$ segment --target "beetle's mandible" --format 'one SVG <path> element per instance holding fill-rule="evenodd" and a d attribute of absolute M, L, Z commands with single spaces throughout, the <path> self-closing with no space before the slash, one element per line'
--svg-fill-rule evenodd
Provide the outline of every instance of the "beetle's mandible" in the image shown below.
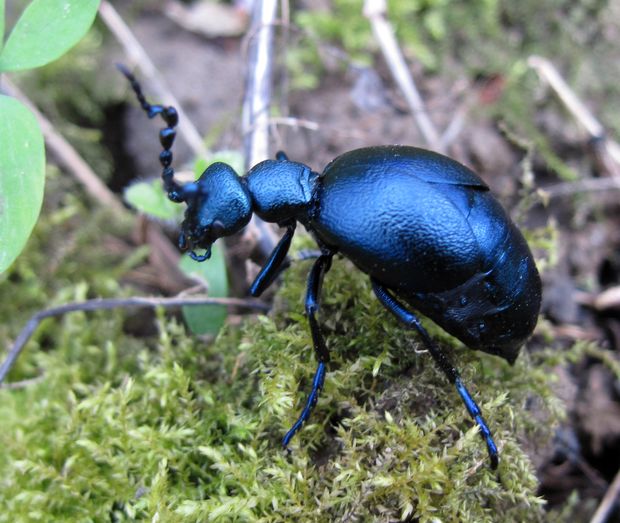
<path fill-rule="evenodd" d="M 212 243 L 218 238 L 236 233 L 248 223 L 252 214 L 287 229 L 250 288 L 251 295 L 258 296 L 275 280 L 285 260 L 297 223 L 303 224 L 316 240 L 321 251 L 309 274 L 305 306 L 318 365 L 310 394 L 299 418 L 282 440 L 285 447 L 310 415 L 323 385 L 329 354 L 317 318 L 322 280 L 337 252 L 346 257 L 370 277 L 376 298 L 406 327 L 417 330 L 430 354 L 460 395 L 470 415 L 479 426 L 494 469 L 498 464 L 498 450 L 480 410 L 447 357 L 429 336 L 410 307 L 420 312 L 471 348 L 497 355 L 512 363 L 535 326 L 541 303 L 541 281 L 527 242 L 477 174 L 455 161 L 428 150 L 404 146 L 381 146 L 358 149 L 337 157 L 319 175 L 304 164 L 291 161 L 282 153 L 255 166 L 241 178 L 226 163 L 211 164 L 196 182 L 180 185 L 173 178 L 171 149 L 179 116 L 174 108 L 148 104 L 136 79 L 125 68 L 121 68 L 150 119 L 160 114 L 167 126 L 160 131 L 162 176 L 169 199 L 187 204 L 178 245 L 197 261 L 208 260 Z"/>

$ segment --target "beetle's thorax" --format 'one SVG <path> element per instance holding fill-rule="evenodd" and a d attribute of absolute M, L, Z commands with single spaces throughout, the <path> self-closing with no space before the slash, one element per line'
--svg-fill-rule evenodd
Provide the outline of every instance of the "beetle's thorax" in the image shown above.
<path fill-rule="evenodd" d="M 269 222 L 281 223 L 296 219 L 303 221 L 309 210 L 317 184 L 318 174 L 314 172 L 307 166 L 301 163 L 284 160 L 266 160 L 253 167 L 244 178 L 246 186 L 250 194 L 253 211 L 262 219 Z"/>

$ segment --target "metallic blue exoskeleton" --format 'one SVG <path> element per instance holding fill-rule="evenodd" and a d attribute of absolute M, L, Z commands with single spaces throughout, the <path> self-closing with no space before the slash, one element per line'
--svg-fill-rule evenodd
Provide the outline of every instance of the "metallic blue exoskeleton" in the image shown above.
<path fill-rule="evenodd" d="M 301 163 L 291 161 L 282 153 L 253 167 L 245 176 L 239 177 L 230 166 L 219 162 L 209 166 L 196 182 L 180 185 L 173 180 L 171 148 L 178 118 L 174 108 L 148 105 L 134 76 L 123 69 L 149 118 L 160 115 L 168 125 L 160 133 L 164 184 L 170 200 L 188 203 L 178 245 L 199 262 L 208 259 L 213 241 L 236 232 L 248 223 L 252 213 L 287 230 L 250 288 L 251 295 L 258 296 L 271 284 L 282 268 L 298 221 L 315 237 L 321 251 L 310 272 L 305 305 L 318 364 L 311 392 L 301 416 L 284 438 L 284 447 L 308 418 L 323 385 L 329 355 L 317 319 L 321 283 L 335 253 L 345 256 L 370 277 L 374 292 L 381 303 L 407 327 L 416 329 L 434 359 L 458 392 L 485 440 L 493 469 L 498 465 L 498 451 L 479 409 L 455 369 L 415 316 L 400 300 L 430 318 L 469 347 L 500 356 L 512 363 L 536 325 L 541 299 L 541 283 L 534 261 L 525 239 L 479 177 L 464 166 L 444 156 L 422 149 L 404 146 L 382 146 L 359 149 L 338 156 L 320 175 Z"/>

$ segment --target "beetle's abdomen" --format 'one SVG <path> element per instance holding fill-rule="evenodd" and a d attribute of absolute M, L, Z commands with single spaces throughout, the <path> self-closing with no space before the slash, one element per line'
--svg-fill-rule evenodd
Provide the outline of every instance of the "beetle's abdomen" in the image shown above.
<path fill-rule="evenodd" d="M 503 357 L 512 363 L 517 356 L 521 346 L 531 334 L 535 326 L 541 303 L 541 281 L 530 251 L 521 234 L 511 223 L 508 234 L 488 259 L 486 267 L 462 285 L 447 291 L 436 293 L 413 293 L 402 297 L 415 308 L 433 320 L 448 332 L 470 347 Z"/>
<path fill-rule="evenodd" d="M 524 238 L 483 182 L 467 168 L 445 157 L 417 149 L 404 147 L 376 147 L 346 153 L 330 164 L 321 176 L 318 206 L 310 222 L 311 228 L 320 240 L 339 250 L 362 270 L 378 280 L 468 346 L 501 356 L 510 361 L 517 357 L 519 348 L 531 333 L 536 323 L 541 301 L 541 282 L 531 253 Z"/>

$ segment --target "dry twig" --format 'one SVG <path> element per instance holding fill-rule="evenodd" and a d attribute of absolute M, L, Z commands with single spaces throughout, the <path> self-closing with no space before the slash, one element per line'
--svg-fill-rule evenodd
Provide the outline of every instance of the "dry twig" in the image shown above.
<path fill-rule="evenodd" d="M 221 305 L 238 307 L 266 312 L 270 309 L 267 304 L 259 300 L 231 298 L 187 297 L 158 298 L 154 297 L 133 297 L 120 299 L 95 299 L 67 304 L 39 311 L 31 317 L 16 339 L 7 356 L 0 366 L 0 385 L 2 383 L 20 355 L 27 342 L 36 330 L 42 320 L 49 317 L 60 316 L 70 312 L 104 310 L 119 308 L 153 308 L 157 307 L 176 308 L 184 306 L 205 305 Z"/>
<path fill-rule="evenodd" d="M 251 26 L 247 39 L 247 60 L 246 83 L 242 119 L 244 139 L 244 154 L 246 170 L 259 162 L 269 158 L 269 111 L 271 102 L 274 42 L 274 31 L 276 24 L 277 0 L 257 0 L 254 4 Z M 276 238 L 273 230 L 257 217 L 253 216 L 244 233 L 253 236 L 257 239 L 259 250 L 265 255 L 269 255 L 276 243 Z"/>
<path fill-rule="evenodd" d="M 610 309 L 616 309 L 620 308 L 620 286 L 616 285 L 598 293 L 579 292 L 575 294 L 575 300 L 576 302 L 593 308 L 598 311 L 606 311 Z"/>
<path fill-rule="evenodd" d="M 426 110 L 421 96 L 409 71 L 402 53 L 395 38 L 393 29 L 386 17 L 387 8 L 385 0 L 365 0 L 364 9 L 364 14 L 369 20 L 374 34 L 380 46 L 387 63 L 396 82 L 403 93 L 420 131 L 428 146 L 440 152 L 444 150 L 438 133 Z"/>
<path fill-rule="evenodd" d="M 269 111 L 271 102 L 274 36 L 274 26 L 278 1 L 274 0 L 262 0 L 255 3 L 251 28 L 248 38 L 248 62 L 246 75 L 246 87 L 243 108 L 243 126 L 246 169 L 269 157 Z"/>
<path fill-rule="evenodd" d="M 612 178 L 588 178 L 572 182 L 562 182 L 545 187 L 540 189 L 544 194 L 550 198 L 573 195 L 578 193 L 595 192 L 603 192 L 620 190 L 620 179 Z"/>
<path fill-rule="evenodd" d="M 540 56 L 530 56 L 527 64 L 534 69 L 542 79 L 548 83 L 575 118 L 585 129 L 597 146 L 603 165 L 614 179 L 620 180 L 620 145 L 606 136 L 605 128 L 594 116 L 577 96 L 550 61 Z"/>
<path fill-rule="evenodd" d="M 620 470 L 616 475 L 612 483 L 608 489 L 600 504 L 590 522 L 591 523 L 605 523 L 607 520 L 617 501 L 620 494 Z"/>

